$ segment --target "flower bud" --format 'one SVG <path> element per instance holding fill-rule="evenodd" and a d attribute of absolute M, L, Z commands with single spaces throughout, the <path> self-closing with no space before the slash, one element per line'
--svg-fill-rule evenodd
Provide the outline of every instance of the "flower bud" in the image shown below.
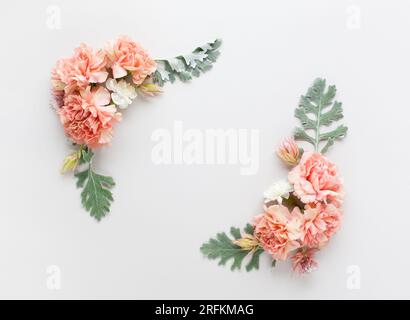
<path fill-rule="evenodd" d="M 234 244 L 238 246 L 247 251 L 250 251 L 256 248 L 259 244 L 257 240 L 251 235 L 246 234 L 243 238 L 233 241 Z"/>
<path fill-rule="evenodd" d="M 294 139 L 290 137 L 290 138 L 285 139 L 280 146 L 277 151 L 278 156 L 287 164 L 291 166 L 295 166 L 299 163 L 301 154 L 299 148 Z"/>
<path fill-rule="evenodd" d="M 75 151 L 69 155 L 64 159 L 63 164 L 61 170 L 62 175 L 68 171 L 72 171 L 75 170 L 79 163 L 81 156 L 81 149 L 76 151 Z"/>
<path fill-rule="evenodd" d="M 145 83 L 141 85 L 138 88 L 142 93 L 148 96 L 154 96 L 157 94 L 162 93 L 162 92 L 161 88 L 157 85 L 152 83 Z"/>

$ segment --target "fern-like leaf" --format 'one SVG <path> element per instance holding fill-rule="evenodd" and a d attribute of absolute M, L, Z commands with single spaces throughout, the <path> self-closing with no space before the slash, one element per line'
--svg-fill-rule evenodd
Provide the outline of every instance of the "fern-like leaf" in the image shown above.
<path fill-rule="evenodd" d="M 336 129 L 325 132 L 321 132 L 322 126 L 329 126 L 335 122 L 343 118 L 343 111 L 341 102 L 333 101 L 336 94 L 336 86 L 328 86 L 326 90 L 326 80 L 322 79 L 316 79 L 305 95 L 301 97 L 299 105 L 295 111 L 295 117 L 299 119 L 301 123 L 301 127 L 296 128 L 294 135 L 295 139 L 303 140 L 313 145 L 315 150 L 324 153 L 333 145 L 335 140 L 343 138 L 347 132 L 347 127 L 343 125 L 339 125 Z M 320 151 L 319 149 L 322 142 L 326 143 Z"/>
<path fill-rule="evenodd" d="M 221 40 L 218 39 L 213 42 L 200 47 L 199 47 L 189 54 L 185 55 L 181 55 L 169 60 L 162 59 L 156 60 L 157 64 L 157 69 L 153 76 L 153 82 L 161 86 L 168 81 L 172 83 L 177 79 L 185 82 L 190 80 L 194 77 L 199 77 L 201 73 L 205 72 L 212 68 L 212 64 L 216 61 L 220 53 L 219 48 L 222 44 Z"/>
<path fill-rule="evenodd" d="M 100 175 L 93 171 L 91 163 L 92 154 L 91 150 L 87 151 L 83 151 L 83 155 L 82 157 L 83 161 L 88 162 L 88 169 L 76 173 L 75 176 L 77 179 L 77 188 L 83 188 L 81 195 L 82 203 L 85 209 L 89 212 L 91 216 L 100 221 L 109 211 L 111 203 L 114 200 L 110 189 L 114 187 L 115 183 L 112 177 Z"/>
<path fill-rule="evenodd" d="M 225 265 L 228 261 L 233 259 L 233 262 L 231 266 L 231 270 L 240 269 L 245 258 L 250 255 L 250 259 L 246 266 L 246 271 L 250 271 L 254 269 L 259 269 L 259 258 L 264 249 L 258 246 L 250 250 L 244 249 L 234 243 L 235 240 L 239 240 L 242 236 L 240 230 L 237 228 L 232 227 L 230 231 L 233 239 L 229 237 L 226 233 L 221 233 L 217 234 L 216 238 L 212 238 L 206 243 L 201 246 L 200 250 L 206 257 L 213 260 L 215 259 L 219 259 L 219 265 Z M 244 229 L 245 233 L 251 235 L 253 234 L 253 227 L 248 224 Z"/>

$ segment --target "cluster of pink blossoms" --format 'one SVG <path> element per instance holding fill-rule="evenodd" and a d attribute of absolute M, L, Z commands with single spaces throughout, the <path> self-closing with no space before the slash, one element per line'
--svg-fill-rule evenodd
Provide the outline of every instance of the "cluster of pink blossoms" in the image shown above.
<path fill-rule="evenodd" d="M 285 260 L 291 257 L 294 270 L 300 273 L 310 272 L 317 267 L 317 263 L 312 256 L 325 245 L 340 227 L 342 212 L 341 208 L 343 195 L 342 182 L 334 164 L 319 152 L 305 152 L 301 157 L 298 146 L 293 139 L 287 139 L 278 150 L 279 157 L 285 162 L 293 167 L 289 173 L 287 181 L 275 185 L 269 192 L 265 193 L 266 201 L 265 212 L 254 219 L 254 237 L 264 249 L 276 260 Z"/>
<path fill-rule="evenodd" d="M 84 43 L 75 49 L 73 56 L 59 60 L 52 71 L 53 94 L 57 105 L 57 112 L 66 134 L 76 144 L 85 145 L 94 149 L 108 144 L 112 141 L 113 125 L 121 120 L 121 114 L 116 107 L 126 107 L 136 95 L 135 89 L 143 83 L 156 69 L 156 64 L 141 46 L 127 37 L 122 36 L 104 49 L 95 50 Z"/>

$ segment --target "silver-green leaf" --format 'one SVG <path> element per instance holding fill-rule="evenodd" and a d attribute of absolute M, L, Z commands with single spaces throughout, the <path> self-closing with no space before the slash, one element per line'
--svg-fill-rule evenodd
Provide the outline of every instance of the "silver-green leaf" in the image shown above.
<path fill-rule="evenodd" d="M 295 117 L 299 119 L 301 123 L 301 127 L 296 128 L 294 135 L 295 139 L 306 141 L 314 146 L 315 151 L 319 151 L 323 154 L 333 145 L 335 140 L 341 139 L 347 134 L 347 127 L 343 125 L 339 125 L 336 129 L 325 132 L 322 132 L 322 127 L 331 125 L 337 121 L 343 118 L 343 114 L 342 103 L 333 100 L 336 94 L 336 87 L 332 85 L 326 88 L 326 80 L 322 79 L 316 79 L 305 95 L 301 97 L 299 105 L 295 111 Z M 325 143 L 323 147 L 320 151 L 321 143 Z"/>
<path fill-rule="evenodd" d="M 205 72 L 212 68 L 212 64 L 216 61 L 220 53 L 218 49 L 221 45 L 222 41 L 218 39 L 213 42 L 197 48 L 192 52 L 188 54 L 178 56 L 169 60 L 161 59 L 156 60 L 157 65 L 157 69 L 153 76 L 153 81 L 162 87 L 167 82 L 173 83 L 177 78 L 183 82 L 190 81 L 193 77 L 199 77 L 201 73 Z"/>
<path fill-rule="evenodd" d="M 115 183 L 112 177 L 97 174 L 93 169 L 91 163 L 92 154 L 87 152 L 82 155 L 88 163 L 88 167 L 85 171 L 78 172 L 74 175 L 77 179 L 77 187 L 83 189 L 81 193 L 81 198 L 84 208 L 89 212 L 91 216 L 98 220 L 99 220 L 108 214 L 113 197 L 110 189 L 114 187 Z"/>
<path fill-rule="evenodd" d="M 248 272 L 254 269 L 259 269 L 259 259 L 264 250 L 259 246 L 251 250 L 244 249 L 234 243 L 234 240 L 238 240 L 242 237 L 240 229 L 232 227 L 230 231 L 233 239 L 229 237 L 226 233 L 218 233 L 215 238 L 211 238 L 208 242 L 203 244 L 200 249 L 203 254 L 208 258 L 213 260 L 215 259 L 219 259 L 219 265 L 225 265 L 229 260 L 233 260 L 231 267 L 231 270 L 240 269 L 244 260 L 248 255 L 250 258 L 248 263 L 247 263 L 245 268 Z M 253 227 L 249 224 L 244 229 L 244 233 L 252 235 L 253 233 Z"/>

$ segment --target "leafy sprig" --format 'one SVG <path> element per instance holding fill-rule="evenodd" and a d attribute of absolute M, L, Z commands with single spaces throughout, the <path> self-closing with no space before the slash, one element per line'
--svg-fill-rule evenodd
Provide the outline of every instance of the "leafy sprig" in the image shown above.
<path fill-rule="evenodd" d="M 82 150 L 82 155 L 80 161 L 81 164 L 88 163 L 88 168 L 83 171 L 75 173 L 75 177 L 77 178 L 77 188 L 83 188 L 81 194 L 82 204 L 87 211 L 89 211 L 90 215 L 99 221 L 109 212 L 110 207 L 113 197 L 110 190 L 116 185 L 112 177 L 100 175 L 95 172 L 92 167 L 92 162 L 93 152 L 87 148 Z"/>
<path fill-rule="evenodd" d="M 181 55 L 169 60 L 162 59 L 156 60 L 157 64 L 157 69 L 153 76 L 153 82 L 161 86 L 168 81 L 172 83 L 178 78 L 180 80 L 184 82 L 191 80 L 194 77 L 199 77 L 201 73 L 205 72 L 212 68 L 212 65 L 217 59 L 220 54 L 219 48 L 223 42 L 219 39 L 217 39 L 213 42 L 197 48 L 189 54 L 185 55 Z"/>
<path fill-rule="evenodd" d="M 245 258 L 250 255 L 250 259 L 246 266 L 246 271 L 250 271 L 254 269 L 259 269 L 259 259 L 261 254 L 264 250 L 258 245 L 251 248 L 244 248 L 234 243 L 242 238 L 240 229 L 232 227 L 230 231 L 233 239 L 229 237 L 226 233 L 218 233 L 216 238 L 212 238 L 206 243 L 201 246 L 200 250 L 206 257 L 212 260 L 219 259 L 219 265 L 225 265 L 229 260 L 233 259 L 233 262 L 231 266 L 231 270 L 240 269 Z M 244 229 L 245 234 L 249 235 L 253 234 L 254 229 L 249 223 Z"/>
<path fill-rule="evenodd" d="M 318 78 L 308 90 L 306 95 L 302 96 L 299 105 L 295 111 L 295 115 L 300 121 L 303 127 L 297 127 L 294 134 L 295 139 L 303 140 L 313 145 L 315 150 L 324 153 L 333 145 L 335 140 L 343 138 L 346 135 L 348 127 L 341 125 L 330 131 L 324 132 L 320 131 L 323 126 L 329 126 L 335 122 L 343 118 L 343 114 L 342 103 L 333 100 L 336 94 L 336 88 L 334 85 L 328 86 L 326 91 L 326 80 Z M 321 142 L 326 143 L 321 150 L 319 150 Z M 313 131 L 313 136 L 309 133 Z"/>

